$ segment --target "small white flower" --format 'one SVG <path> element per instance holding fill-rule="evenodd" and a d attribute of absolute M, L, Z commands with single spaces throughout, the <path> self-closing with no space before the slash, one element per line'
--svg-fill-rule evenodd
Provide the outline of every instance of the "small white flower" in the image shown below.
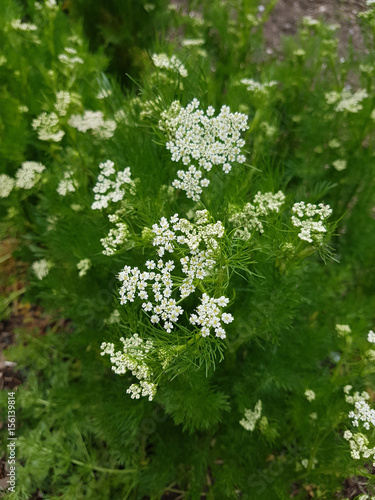
<path fill-rule="evenodd" d="M 311 402 L 316 399 L 316 395 L 314 391 L 310 389 L 307 389 L 304 394 L 309 402 Z"/>
<path fill-rule="evenodd" d="M 90 268 L 91 268 L 92 263 L 90 259 L 86 258 L 81 260 L 77 263 L 77 268 L 79 271 L 78 275 L 81 277 L 85 276 Z"/>
<path fill-rule="evenodd" d="M 113 311 L 106 321 L 106 323 L 111 324 L 116 324 L 120 322 L 120 313 L 117 309 Z"/>
<path fill-rule="evenodd" d="M 334 161 L 333 160 L 332 164 L 337 171 L 341 171 L 346 169 L 347 165 L 347 164 L 346 160 L 342 159 L 338 159 Z"/>
<path fill-rule="evenodd" d="M 5 198 L 9 196 L 15 185 L 15 180 L 7 175 L 5 174 L 0 174 L 0 198 Z"/>
<path fill-rule="evenodd" d="M 262 401 L 260 400 L 259 399 L 255 406 L 254 410 L 246 409 L 245 410 L 245 415 L 243 419 L 239 422 L 245 429 L 251 432 L 254 430 L 257 422 L 261 417 L 262 411 Z"/>
<path fill-rule="evenodd" d="M 64 49 L 65 53 L 58 54 L 58 58 L 60 62 L 68 66 L 68 68 L 73 68 L 78 64 L 84 64 L 84 62 L 82 58 L 78 56 L 77 55 L 77 50 L 73 48 L 69 47 L 65 47 Z"/>
<path fill-rule="evenodd" d="M 49 263 L 46 259 L 42 259 L 38 261 L 35 261 L 31 266 L 31 267 L 34 273 L 39 280 L 41 280 L 47 276 L 49 272 L 49 267 L 50 267 Z"/>
<path fill-rule="evenodd" d="M 234 319 L 232 315 L 228 313 L 223 313 L 221 317 L 222 321 L 226 324 L 227 324 L 231 323 Z"/>
<path fill-rule="evenodd" d="M 112 94 L 112 91 L 109 89 L 102 89 L 98 92 L 97 97 L 99 99 L 104 99 L 108 97 Z"/>
<path fill-rule="evenodd" d="M 368 342 L 373 343 L 375 344 L 375 332 L 371 330 L 368 333 L 368 334 L 367 338 Z"/>
<path fill-rule="evenodd" d="M 349 325 L 346 325 L 336 324 L 335 328 L 336 328 L 337 335 L 340 337 L 344 337 L 350 334 L 351 333 L 351 329 Z"/>
<path fill-rule="evenodd" d="M 152 60 L 155 66 L 160 68 L 170 70 L 178 73 L 183 77 L 187 77 L 188 73 L 185 67 L 179 59 L 174 55 L 169 58 L 166 54 L 162 53 L 162 54 L 152 54 Z"/>
<path fill-rule="evenodd" d="M 347 430 L 344 433 L 344 439 L 348 440 L 352 438 L 353 435 L 351 431 Z"/>

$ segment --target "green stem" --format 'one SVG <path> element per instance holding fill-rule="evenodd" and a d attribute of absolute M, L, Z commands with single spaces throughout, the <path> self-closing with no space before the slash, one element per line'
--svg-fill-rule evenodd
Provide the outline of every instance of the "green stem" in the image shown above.
<path fill-rule="evenodd" d="M 340 373 L 341 367 L 343 366 L 348 352 L 350 353 L 351 351 L 351 342 L 347 337 L 346 342 L 347 340 L 346 345 L 342 352 L 341 357 L 333 372 L 331 379 L 331 383 L 335 382 Z"/>
<path fill-rule="evenodd" d="M 341 87 L 338 75 L 336 69 L 335 60 L 333 55 L 331 53 L 329 59 L 331 67 L 335 80 L 337 88 L 338 92 L 339 91 Z"/>
<path fill-rule="evenodd" d="M 250 126 L 246 133 L 246 137 L 250 135 L 254 130 L 257 126 L 261 118 L 262 114 L 261 109 L 257 109 L 257 110 L 252 121 Z"/>
<path fill-rule="evenodd" d="M 335 420 L 333 424 L 325 431 L 321 437 L 317 437 L 311 451 L 308 469 L 307 472 L 311 471 L 313 465 L 313 461 L 321 444 L 331 432 L 333 432 L 342 419 L 340 418 L 336 420 Z"/>
<path fill-rule="evenodd" d="M 82 462 L 78 460 L 72 459 L 71 458 L 71 463 L 83 467 L 100 472 L 118 474 L 134 474 L 138 473 L 138 469 L 111 469 L 98 466 Z"/>
<path fill-rule="evenodd" d="M 178 351 L 182 352 L 184 350 L 190 345 L 191 345 L 196 341 L 200 341 L 198 340 L 202 339 L 201 335 L 198 333 L 194 335 L 187 343 L 176 347 L 175 350 Z"/>
<path fill-rule="evenodd" d="M 26 288 L 24 286 L 23 288 L 10 294 L 9 297 L 3 299 L 0 303 L 0 312 L 3 312 L 8 306 L 11 303 L 19 296 L 26 292 Z"/>

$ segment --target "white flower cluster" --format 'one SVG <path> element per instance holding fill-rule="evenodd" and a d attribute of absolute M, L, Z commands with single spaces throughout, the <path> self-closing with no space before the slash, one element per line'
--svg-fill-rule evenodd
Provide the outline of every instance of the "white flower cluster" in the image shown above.
<path fill-rule="evenodd" d="M 261 97 L 267 97 L 269 94 L 269 90 L 273 87 L 277 85 L 279 83 L 276 81 L 271 81 L 263 83 L 262 83 L 250 78 L 240 79 L 240 83 L 246 85 L 246 90 L 252 93 L 256 96 Z"/>
<path fill-rule="evenodd" d="M 351 457 L 358 460 L 362 458 L 366 459 L 372 456 L 373 460 L 373 464 L 375 464 L 375 448 L 368 448 L 369 442 L 368 438 L 364 434 L 360 433 L 353 434 L 350 430 L 346 430 L 343 436 L 349 443 L 351 450 Z"/>
<path fill-rule="evenodd" d="M 208 276 L 215 264 L 214 255 L 219 247 L 218 239 L 222 238 L 224 234 L 224 229 L 221 222 L 209 223 L 208 211 L 199 211 L 196 226 L 185 219 L 180 219 L 176 213 L 169 221 L 163 217 L 159 224 L 154 224 L 152 228 L 154 235 L 153 245 L 158 247 L 157 253 L 159 257 L 163 257 L 166 252 L 171 253 L 177 251 L 186 255 L 180 259 L 181 270 L 185 278 L 171 276 L 176 266 L 173 260 L 150 260 L 146 261 L 147 272 L 142 272 L 137 268 L 126 266 L 119 275 L 119 279 L 123 282 L 120 292 L 121 303 L 134 302 L 137 296 L 143 300 L 142 307 L 146 313 L 151 313 L 150 321 L 154 324 L 158 324 L 162 319 L 164 328 L 169 334 L 184 311 L 172 296 L 173 290 L 178 290 L 182 300 L 195 291 L 197 284 Z M 201 332 L 202 336 L 208 336 L 211 327 L 215 328 L 216 335 L 225 338 L 225 332 L 220 322 L 229 323 L 234 319 L 230 314 L 221 314 L 219 307 L 225 307 L 229 301 L 224 296 L 213 300 L 205 293 L 202 299 L 202 303 L 197 309 L 197 314 L 192 314 L 189 319 L 191 324 L 202 326 Z M 149 293 L 154 294 L 151 300 Z"/>
<path fill-rule="evenodd" d="M 350 385 L 346 385 L 343 390 L 344 390 L 345 396 L 345 401 L 350 404 L 354 404 L 359 401 L 364 401 L 370 399 L 370 398 L 369 394 L 365 391 L 361 392 L 363 393 L 356 392 L 352 395 L 350 395 L 351 389 L 352 391 L 352 386 Z"/>
<path fill-rule="evenodd" d="M 327 232 L 326 228 L 322 222 L 332 214 L 332 209 L 328 206 L 321 203 L 317 206 L 309 203 L 306 206 L 305 202 L 294 203 L 292 211 L 295 215 L 291 217 L 292 224 L 300 229 L 298 236 L 301 240 L 304 240 L 310 243 L 314 243 L 321 244 L 322 240 L 322 233 Z M 320 220 L 312 220 L 315 218 Z"/>
<path fill-rule="evenodd" d="M 304 458 L 306 459 L 303 459 L 299 462 L 296 463 L 296 469 L 295 467 L 296 472 L 298 472 L 304 469 L 308 469 L 308 468 L 310 465 L 311 469 L 315 469 L 316 465 L 318 464 L 318 460 L 314 458 L 315 459 L 310 459 Z"/>
<path fill-rule="evenodd" d="M 306 16 L 302 18 L 303 25 L 306 27 L 313 27 L 320 26 L 320 21 L 315 19 L 310 16 Z"/>
<path fill-rule="evenodd" d="M 32 121 L 32 128 L 38 132 L 38 137 L 40 140 L 57 142 L 61 141 L 65 133 L 65 132 L 59 129 L 59 120 L 58 115 L 54 112 L 50 113 L 42 112 L 39 116 Z"/>
<path fill-rule="evenodd" d="M 56 0 L 45 0 L 45 6 L 50 9 L 53 10 L 57 9 L 58 7 L 57 2 L 56 4 Z"/>
<path fill-rule="evenodd" d="M 126 167 L 124 171 L 116 172 L 113 161 L 108 160 L 99 165 L 100 171 L 96 184 L 93 189 L 95 196 L 95 201 L 90 208 L 95 209 L 100 209 L 107 208 L 110 202 L 115 203 L 124 199 L 125 193 L 124 185 L 129 183 L 131 191 L 134 187 L 134 181 L 132 181 L 130 167 Z M 124 244 L 128 240 L 129 234 L 128 228 L 126 224 L 120 221 L 118 213 L 108 215 L 109 220 L 116 225 L 109 231 L 108 235 L 100 240 L 104 248 L 103 254 L 109 256 L 114 254 L 117 250 L 119 246 Z"/>
<path fill-rule="evenodd" d="M 129 234 L 128 228 L 126 224 L 118 221 L 117 215 L 111 216 L 110 214 L 109 218 L 111 222 L 115 222 L 115 227 L 111 229 L 108 234 L 105 238 L 101 238 L 100 241 L 105 249 L 101 252 L 105 255 L 108 256 L 115 254 L 119 246 L 124 244 L 128 240 Z"/>
<path fill-rule="evenodd" d="M 213 223 L 209 223 L 209 214 L 207 210 L 196 211 L 196 226 L 185 219 L 180 219 L 176 213 L 170 220 L 171 226 L 166 218 L 163 217 L 160 221 L 160 225 L 154 224 L 152 227 L 155 237 L 153 241 L 153 245 L 158 247 L 158 254 L 161 258 L 166 251 L 173 252 L 173 242 L 175 241 L 181 245 L 185 244 L 189 247 L 190 251 L 196 251 L 203 240 L 206 245 L 209 252 L 218 249 L 219 245 L 217 239 L 223 238 L 224 232 L 224 227 L 220 221 Z M 181 232 L 181 235 L 176 235 L 176 232 Z"/>
<path fill-rule="evenodd" d="M 86 110 L 83 115 L 76 114 L 71 116 L 68 121 L 68 123 L 71 127 L 75 128 L 79 131 L 85 133 L 89 130 L 91 130 L 94 136 L 101 139 L 107 139 L 112 138 L 117 127 L 116 121 L 112 120 L 105 120 L 104 116 L 102 111 L 96 111 Z"/>
<path fill-rule="evenodd" d="M 162 100 L 160 96 L 157 97 L 157 98 L 150 100 L 136 102 L 136 103 L 141 109 L 141 110 L 139 115 L 141 119 L 144 119 L 150 117 L 160 109 L 161 102 Z"/>
<path fill-rule="evenodd" d="M 83 59 L 81 57 L 77 56 L 77 52 L 76 49 L 69 47 L 65 47 L 67 48 L 64 48 L 65 53 L 59 54 L 58 57 L 59 61 L 66 65 L 70 68 L 74 68 L 75 65 L 84 63 Z"/>
<path fill-rule="evenodd" d="M 69 170 L 68 170 L 63 174 L 63 178 L 59 183 L 57 189 L 56 188 L 57 192 L 60 196 L 66 196 L 68 193 L 75 192 L 76 189 L 73 180 L 73 172 Z"/>
<path fill-rule="evenodd" d="M 345 325 L 337 324 L 335 326 L 337 334 L 340 337 L 345 337 L 351 333 L 351 329 L 349 325 Z"/>
<path fill-rule="evenodd" d="M 81 260 L 77 263 L 77 268 L 79 272 L 78 274 L 80 278 L 86 275 L 88 271 L 91 267 L 92 263 L 90 259 L 86 258 Z"/>
<path fill-rule="evenodd" d="M 156 272 L 145 272 L 141 273 L 139 269 L 126 266 L 119 274 L 119 278 L 123 283 L 120 290 L 121 304 L 134 301 L 137 296 L 143 300 L 142 307 L 146 312 L 153 313 L 150 319 L 153 324 L 158 323 L 162 317 L 164 324 L 164 328 L 169 333 L 173 328 L 173 323 L 178 321 L 179 316 L 183 313 L 183 309 L 177 305 L 175 300 L 171 298 L 172 288 L 173 283 L 170 272 L 175 268 L 172 260 L 165 263 L 159 259 L 157 269 L 154 261 L 145 262 L 149 269 L 155 269 Z M 148 281 L 153 282 L 152 289 L 154 297 L 154 304 L 149 300 Z"/>
<path fill-rule="evenodd" d="M 352 425 L 358 428 L 360 420 L 363 423 L 363 427 L 368 430 L 370 430 L 370 424 L 375 427 L 375 410 L 371 409 L 371 408 L 367 402 L 363 400 L 360 401 L 356 401 L 354 405 L 356 410 L 350 412 L 348 416 L 352 419 Z"/>
<path fill-rule="evenodd" d="M 40 11 L 43 10 L 43 6 L 44 6 L 51 10 L 57 10 L 58 8 L 58 4 L 57 6 L 56 0 L 44 0 L 44 3 L 42 3 L 38 1 L 34 2 L 34 7 L 35 9 Z"/>
<path fill-rule="evenodd" d="M 344 159 L 337 159 L 332 162 L 333 167 L 338 171 L 342 171 L 346 169 L 347 165 L 347 161 Z"/>
<path fill-rule="evenodd" d="M 367 338 L 368 342 L 375 344 L 375 332 L 371 330 L 368 333 L 368 334 Z"/>
<path fill-rule="evenodd" d="M 265 193 L 258 192 L 255 196 L 252 203 L 247 203 L 242 210 L 231 215 L 229 220 L 237 228 L 233 237 L 245 240 L 251 239 L 253 229 L 257 230 L 262 234 L 264 231 L 262 222 L 259 218 L 269 215 L 270 212 L 274 212 L 278 213 L 280 208 L 285 200 L 285 195 L 280 191 L 273 195 L 271 192 Z"/>
<path fill-rule="evenodd" d="M 120 323 L 121 318 L 119 310 L 115 309 L 106 320 L 103 320 L 108 324 L 116 324 Z"/>
<path fill-rule="evenodd" d="M 38 174 L 44 171 L 46 167 L 40 163 L 31 161 L 28 161 L 21 164 L 21 167 L 17 170 L 15 183 L 16 187 L 26 189 L 31 189 L 35 185 L 39 178 Z"/>
<path fill-rule="evenodd" d="M 310 389 L 307 389 L 304 394 L 309 402 L 311 402 L 316 399 L 316 395 L 314 391 Z"/>
<path fill-rule="evenodd" d="M 352 389 L 351 385 L 344 386 L 345 397 L 345 401 L 350 404 L 354 405 L 355 409 L 349 412 L 349 418 L 352 419 L 352 425 L 358 428 L 360 423 L 366 430 L 370 430 L 370 425 L 375 427 L 375 410 L 372 409 L 367 402 L 370 398 L 370 396 L 365 390 L 362 393 L 356 392 L 352 395 L 349 394 Z M 360 432 L 354 433 L 348 430 L 344 431 L 344 437 L 349 443 L 351 451 L 351 456 L 356 460 L 372 457 L 374 467 L 375 465 L 375 447 L 371 448 L 368 447 L 369 441 L 365 434 Z"/>
<path fill-rule="evenodd" d="M 69 92 L 65 91 L 58 91 L 56 95 L 56 100 L 55 107 L 56 111 L 59 116 L 65 116 L 67 113 L 67 111 L 71 102 L 71 96 Z"/>
<path fill-rule="evenodd" d="M 10 24 L 14 29 L 22 31 L 35 31 L 38 29 L 36 25 L 34 24 L 23 22 L 22 21 L 18 19 L 13 19 Z"/>
<path fill-rule="evenodd" d="M 189 39 L 188 40 L 187 38 L 182 40 L 181 45 L 187 47 L 194 47 L 198 46 L 199 47 L 203 45 L 204 45 L 205 41 L 203 38 Z"/>
<path fill-rule="evenodd" d="M 329 92 L 324 95 L 328 104 L 335 104 L 335 111 L 340 112 L 345 112 L 356 113 L 362 109 L 361 103 L 364 99 L 368 97 L 367 91 L 363 89 L 360 89 L 352 93 L 350 90 L 345 89 L 340 92 L 334 91 Z"/>
<path fill-rule="evenodd" d="M 349 412 L 348 416 L 352 421 L 353 426 L 358 428 L 360 423 L 361 423 L 364 429 L 370 430 L 370 425 L 375 427 L 375 410 L 371 409 L 367 402 L 370 398 L 370 396 L 365 390 L 362 393 L 356 392 L 352 395 L 350 395 L 353 386 L 347 385 L 344 388 L 346 402 L 355 406 L 355 410 Z M 351 455 L 353 459 L 366 459 L 372 457 L 374 467 L 375 465 L 375 447 L 371 448 L 368 447 L 369 441 L 365 434 L 360 432 L 356 433 L 346 430 L 344 433 L 344 438 L 349 442 L 351 450 Z"/>
<path fill-rule="evenodd" d="M 366 73 L 371 76 L 375 69 L 373 65 L 369 64 L 360 64 L 359 66 L 360 70 L 364 73 Z"/>
<path fill-rule="evenodd" d="M 242 131 L 248 129 L 247 121 L 248 117 L 241 113 L 231 113 L 229 106 L 222 106 L 218 116 L 214 118 L 215 109 L 210 105 L 205 113 L 199 109 L 199 101 L 195 98 L 186 108 L 182 108 L 179 102 L 173 102 L 169 109 L 162 113 L 159 127 L 166 132 L 170 139 L 166 144 L 166 148 L 171 152 L 171 159 L 176 162 L 180 161 L 189 168 L 187 172 L 179 171 L 178 176 L 180 180 L 175 180 L 172 185 L 176 188 L 185 190 L 188 197 L 196 201 L 200 200 L 201 187 L 207 187 L 209 180 L 202 178 L 201 168 L 209 172 L 214 165 L 221 165 L 224 172 L 229 173 L 233 162 L 244 163 L 246 158 L 241 154 L 241 148 L 245 145 L 245 141 L 240 137 Z M 197 165 L 192 165 L 195 161 Z"/>
<path fill-rule="evenodd" d="M 202 327 L 200 332 L 203 337 L 209 336 L 212 327 L 213 328 L 217 337 L 224 339 L 226 337 L 226 333 L 220 322 L 228 324 L 232 322 L 234 318 L 230 313 L 221 313 L 220 307 L 224 307 L 228 305 L 229 299 L 223 296 L 216 299 L 208 297 L 208 294 L 204 293 L 201 300 L 202 304 L 197 307 L 197 315 L 193 313 L 190 317 L 190 323 L 194 325 L 198 325 Z"/>
<path fill-rule="evenodd" d="M 0 174 L 0 198 L 4 198 L 8 197 L 11 192 L 12 191 L 15 184 L 15 182 L 13 178 L 5 174 Z"/>
<path fill-rule="evenodd" d="M 183 77 L 187 77 L 188 73 L 185 67 L 179 59 L 173 54 L 170 58 L 164 53 L 159 54 L 152 54 L 152 60 L 155 66 L 159 68 L 170 70 L 179 73 Z"/>
<path fill-rule="evenodd" d="M 328 146 L 332 149 L 336 149 L 340 147 L 341 147 L 341 142 L 336 138 L 334 138 L 328 142 Z"/>
<path fill-rule="evenodd" d="M 153 348 L 153 343 L 150 339 L 144 342 L 136 333 L 131 338 L 127 339 L 122 338 L 120 339 L 123 344 L 123 350 L 115 352 L 115 348 L 113 343 L 102 343 L 101 348 L 101 355 L 109 354 L 112 365 L 112 369 L 117 374 L 124 374 L 129 370 L 134 377 L 139 380 L 139 384 L 133 384 L 128 388 L 127 393 L 131 394 L 131 399 L 138 399 L 142 396 L 148 396 L 149 402 L 153 399 L 156 392 L 156 385 L 150 381 L 153 373 L 147 364 L 147 357 L 149 353 Z"/>
<path fill-rule="evenodd" d="M 98 98 L 96 99 L 104 99 L 108 97 L 112 94 L 112 90 L 103 88 L 101 89 L 100 89 L 96 97 Z"/>
<path fill-rule="evenodd" d="M 40 259 L 42 260 L 35 261 L 31 266 L 32 269 L 34 273 L 39 280 L 41 280 L 47 276 L 49 272 L 49 264 L 47 260 L 45 259 Z"/>
<path fill-rule="evenodd" d="M 92 210 L 107 208 L 110 202 L 114 203 L 120 201 L 124 198 L 125 194 L 124 186 L 127 184 L 134 188 L 134 181 L 132 181 L 130 167 L 126 167 L 123 171 L 117 172 L 114 167 L 114 162 L 107 160 L 107 161 L 99 165 L 100 173 L 97 179 L 96 185 L 94 186 L 93 191 L 95 194 L 95 201 L 91 206 Z"/>
<path fill-rule="evenodd" d="M 259 399 L 255 406 L 254 410 L 246 409 L 245 410 L 245 414 L 243 419 L 239 422 L 245 429 L 249 431 L 253 431 L 255 428 L 257 422 L 260 418 L 262 413 L 262 401 L 260 400 Z"/>

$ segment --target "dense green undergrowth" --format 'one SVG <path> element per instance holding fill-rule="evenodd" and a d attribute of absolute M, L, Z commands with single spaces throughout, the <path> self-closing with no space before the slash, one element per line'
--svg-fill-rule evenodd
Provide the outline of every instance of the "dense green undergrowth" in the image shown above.
<path fill-rule="evenodd" d="M 359 17 L 367 50 L 358 53 L 348 46 L 346 59 L 337 57 L 338 28 L 310 18 L 302 19 L 297 36 L 284 39 L 281 57 L 266 54 L 261 32 L 275 1 L 260 6 L 258 0 L 192 3 L 184 7 L 164 2 L 105 2 L 82 2 L 30 2 L 24 8 L 14 0 L 4 0 L 0 13 L 0 204 L 3 237 L 18 237 L 17 259 L 30 263 L 26 299 L 69 321 L 67 328 L 51 326 L 45 335 L 26 328 L 16 331 L 16 344 L 4 352 L 25 375 L 25 382 L 16 390 L 17 430 L 16 491 L 7 490 L 7 498 L 122 499 L 201 498 L 230 499 L 345 498 L 344 480 L 357 474 L 369 479 L 361 498 L 371 498 L 375 456 L 374 407 L 374 267 L 375 66 L 373 1 Z M 7 426 L 3 426 L 1 452 L 6 455 Z M 1 393 L 3 416 L 7 410 L 7 391 Z M 89 33 L 100 21 L 100 38 Z M 0 319 L 5 322 L 10 311 L 5 307 Z"/>

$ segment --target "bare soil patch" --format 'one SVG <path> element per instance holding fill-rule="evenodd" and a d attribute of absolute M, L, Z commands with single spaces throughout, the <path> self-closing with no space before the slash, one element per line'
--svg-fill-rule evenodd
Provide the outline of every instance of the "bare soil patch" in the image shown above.
<path fill-rule="evenodd" d="M 349 40 L 352 40 L 353 45 L 356 49 L 363 50 L 365 49 L 358 19 L 358 13 L 367 9 L 365 0 L 279 0 L 264 27 L 264 35 L 268 48 L 275 52 L 279 52 L 281 45 L 281 39 L 283 35 L 292 35 L 296 33 L 299 22 L 304 17 L 309 16 L 315 19 L 321 19 L 330 24 L 338 24 L 340 27 L 338 32 L 340 40 L 339 47 L 339 52 L 340 56 L 345 56 Z"/>

